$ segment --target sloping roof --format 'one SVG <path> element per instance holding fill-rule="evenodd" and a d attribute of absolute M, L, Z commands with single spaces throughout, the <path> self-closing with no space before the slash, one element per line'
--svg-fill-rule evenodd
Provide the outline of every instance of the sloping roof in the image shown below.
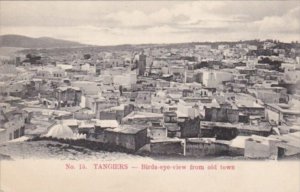
<path fill-rule="evenodd" d="M 88 129 L 96 127 L 95 126 L 95 124 L 93 122 L 87 121 L 80 121 L 78 128 L 88 128 Z"/>
<path fill-rule="evenodd" d="M 62 124 L 69 126 L 78 126 L 78 121 L 75 119 L 65 119 L 67 120 L 62 120 Z"/>
<path fill-rule="evenodd" d="M 159 138 L 152 140 L 151 139 L 151 143 L 166 143 L 164 142 L 170 143 L 185 142 L 185 139 L 174 138 L 170 138 L 166 137 L 168 138 Z"/>
<path fill-rule="evenodd" d="M 121 104 L 121 105 L 109 108 L 111 110 L 124 110 L 125 109 L 125 105 L 123 104 Z"/>
<path fill-rule="evenodd" d="M 95 123 L 96 121 L 95 125 L 98 126 L 102 127 L 103 128 L 116 128 L 120 125 L 119 124 L 116 120 L 102 120 L 94 119 L 96 120 Z"/>
<path fill-rule="evenodd" d="M 117 128 L 113 129 L 107 129 L 104 131 L 113 132 L 119 133 L 130 134 L 135 134 L 141 131 L 146 129 L 148 127 L 141 126 L 125 125 L 121 125 Z"/>
<path fill-rule="evenodd" d="M 155 113 L 143 112 L 134 111 L 130 113 L 130 114 L 123 118 L 123 120 L 133 119 L 137 119 L 152 118 L 163 118 L 163 114 L 157 113 Z"/>
<path fill-rule="evenodd" d="M 231 147 L 240 148 L 245 148 L 245 141 L 250 138 L 252 137 L 250 136 L 237 136 L 236 138 L 232 139 L 230 145 Z"/>
<path fill-rule="evenodd" d="M 285 145 L 292 146 L 298 148 L 300 151 L 300 132 L 296 132 L 294 133 L 286 134 L 278 136 L 279 135 L 272 135 L 267 138 L 277 139 L 283 142 L 280 144 Z"/>
<path fill-rule="evenodd" d="M 278 111 L 282 112 L 283 113 L 296 115 L 300 115 L 300 111 L 299 109 L 295 109 L 295 107 L 294 107 L 290 109 L 285 109 L 281 107 L 277 104 L 270 103 L 269 105 L 268 103 L 264 105 L 267 106 L 277 110 Z"/>
<path fill-rule="evenodd" d="M 56 89 L 63 91 L 67 90 L 68 89 L 72 89 L 78 91 L 80 91 L 80 88 L 71 86 L 65 86 L 63 87 L 59 87 Z"/>
<path fill-rule="evenodd" d="M 187 141 L 193 143 L 209 143 L 216 142 L 216 138 L 187 138 Z"/>

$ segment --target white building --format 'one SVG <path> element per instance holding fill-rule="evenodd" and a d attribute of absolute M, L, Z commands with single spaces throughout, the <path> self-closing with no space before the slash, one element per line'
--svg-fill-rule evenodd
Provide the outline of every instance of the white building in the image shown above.
<path fill-rule="evenodd" d="M 209 88 L 217 88 L 221 85 L 223 81 L 228 81 L 232 80 L 233 76 L 233 74 L 229 72 L 224 71 L 212 70 L 204 70 L 206 71 L 202 71 L 202 81 L 203 85 Z"/>

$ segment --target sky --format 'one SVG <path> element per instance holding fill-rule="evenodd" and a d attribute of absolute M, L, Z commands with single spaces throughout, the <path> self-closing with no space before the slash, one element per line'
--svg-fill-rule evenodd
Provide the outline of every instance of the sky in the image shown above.
<path fill-rule="evenodd" d="M 229 41 L 259 39 L 275 39 L 287 42 L 300 40 L 300 1 L 73 1 L 32 1 L 28 2 L 16 1 L 0 1 L 0 34 L 14 34 L 23 35 L 31 37 L 51 37 L 61 39 L 76 41 L 82 43 L 96 45 L 135 44 L 146 43 L 169 43 L 215 41 Z"/>

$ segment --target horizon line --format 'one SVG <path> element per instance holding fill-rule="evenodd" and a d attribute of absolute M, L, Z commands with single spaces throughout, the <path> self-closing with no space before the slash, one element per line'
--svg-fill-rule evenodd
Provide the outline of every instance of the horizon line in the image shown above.
<path fill-rule="evenodd" d="M 8 35 L 15 36 L 20 36 L 34 39 L 47 38 L 64 41 L 68 41 L 73 43 L 77 43 L 82 45 L 82 47 L 88 47 L 107 46 L 121 46 L 130 45 L 134 46 L 143 45 L 159 45 L 178 44 L 198 43 L 206 43 L 210 44 L 215 43 L 233 43 L 238 42 L 253 41 L 257 41 L 261 42 L 270 40 L 282 42 L 280 43 L 291 43 L 296 42 L 296 43 L 300 42 L 298 40 L 294 40 L 290 41 L 289 42 L 278 39 L 268 38 L 255 38 L 249 39 L 229 40 L 224 40 L 212 41 L 214 40 L 208 41 L 210 40 L 204 41 L 191 41 L 175 42 L 171 42 L 151 43 L 152 42 L 145 43 L 130 43 L 110 44 L 101 44 L 103 45 L 97 44 L 88 44 L 83 42 L 79 42 L 75 40 L 62 39 L 54 37 L 44 36 L 34 37 L 25 35 L 17 34 L 0 34 L 0 38 L 2 36 L 10 36 Z M 1 48 L 1 43 L 0 46 Z"/>

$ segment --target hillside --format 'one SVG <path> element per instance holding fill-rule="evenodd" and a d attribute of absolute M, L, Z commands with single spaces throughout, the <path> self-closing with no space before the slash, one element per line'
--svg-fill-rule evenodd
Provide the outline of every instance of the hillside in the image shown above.
<path fill-rule="evenodd" d="M 75 47 L 79 47 L 86 46 L 77 42 L 62 40 L 46 37 L 36 38 L 34 38 L 18 35 L 3 35 L 1 36 L 0 37 L 0 47 L 8 47 L 27 48 L 64 48 Z"/>

